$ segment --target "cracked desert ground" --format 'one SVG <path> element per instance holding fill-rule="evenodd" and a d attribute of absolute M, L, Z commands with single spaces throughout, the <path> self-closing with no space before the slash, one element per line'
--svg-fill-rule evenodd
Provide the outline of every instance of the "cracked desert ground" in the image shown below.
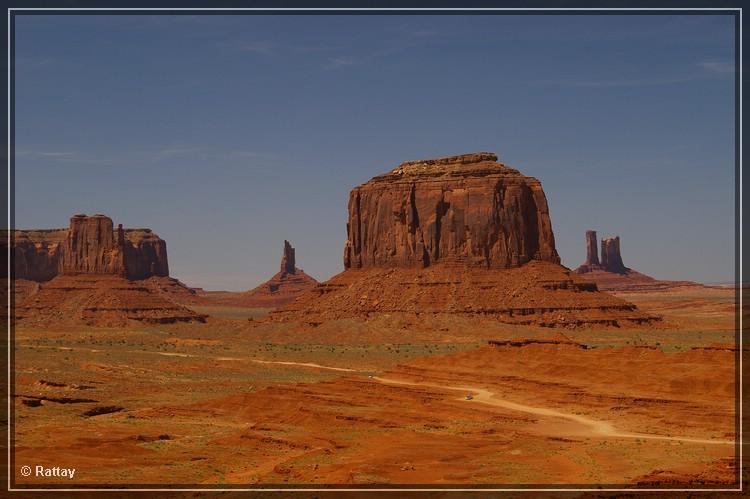
<path fill-rule="evenodd" d="M 15 330 L 14 467 L 41 465 L 76 468 L 75 485 L 184 484 L 304 485 L 327 484 L 492 484 L 593 484 L 639 486 L 732 487 L 736 482 L 735 387 L 735 293 L 733 289 L 679 288 L 667 291 L 620 294 L 644 311 L 665 317 L 658 328 L 631 329 L 623 328 L 564 330 L 518 326 L 447 316 L 407 326 L 385 318 L 333 321 L 311 328 L 262 321 L 265 310 L 224 307 L 198 307 L 210 316 L 207 323 L 126 329 L 108 328 L 45 330 L 20 327 Z M 17 477 L 16 484 L 74 485 L 67 479 Z M 487 340 L 516 340 L 492 345 Z"/>

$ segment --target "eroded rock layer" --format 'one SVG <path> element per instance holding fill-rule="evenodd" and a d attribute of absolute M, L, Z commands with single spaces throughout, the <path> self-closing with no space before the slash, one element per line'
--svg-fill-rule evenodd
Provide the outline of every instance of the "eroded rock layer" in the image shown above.
<path fill-rule="evenodd" d="M 351 191 L 349 202 L 348 238 L 344 253 L 344 268 L 376 268 L 392 266 L 421 268 L 440 263 L 451 262 L 486 268 L 512 268 L 534 260 L 560 263 L 554 241 L 546 198 L 538 180 L 522 175 L 519 171 L 498 162 L 494 153 L 475 153 L 439 159 L 405 162 L 387 174 L 378 176 Z"/>

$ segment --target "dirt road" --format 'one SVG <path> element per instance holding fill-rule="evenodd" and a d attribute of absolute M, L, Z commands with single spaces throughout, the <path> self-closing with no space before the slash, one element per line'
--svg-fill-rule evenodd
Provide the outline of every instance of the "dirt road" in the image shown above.
<path fill-rule="evenodd" d="M 552 409 L 530 406 L 496 398 L 492 392 L 482 388 L 474 387 L 441 385 L 424 382 L 415 382 L 379 377 L 372 377 L 376 381 L 388 384 L 429 387 L 443 390 L 458 391 L 472 395 L 472 401 L 527 413 L 569 420 L 580 424 L 589 429 L 589 433 L 593 436 L 597 436 L 617 438 L 650 439 L 674 441 L 707 444 L 734 445 L 735 441 L 691 438 L 620 432 L 609 423 L 574 414 L 565 413 Z"/>

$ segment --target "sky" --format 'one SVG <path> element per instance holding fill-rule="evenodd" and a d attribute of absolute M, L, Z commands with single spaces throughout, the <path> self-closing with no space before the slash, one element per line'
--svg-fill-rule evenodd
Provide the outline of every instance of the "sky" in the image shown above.
<path fill-rule="evenodd" d="M 557 247 L 564 265 L 576 268 L 585 258 L 584 231 L 596 229 L 600 237 L 619 235 L 625 265 L 658 278 L 718 282 L 734 280 L 734 18 L 728 15 L 15 15 L 15 224 L 17 228 L 64 228 L 75 213 L 103 213 L 127 227 L 150 227 L 167 242 L 171 275 L 192 286 L 231 290 L 251 289 L 277 272 L 285 238 L 296 247 L 297 265 L 321 281 L 342 271 L 349 190 L 405 161 L 480 151 L 496 151 L 501 161 L 542 182 L 548 200 Z"/>

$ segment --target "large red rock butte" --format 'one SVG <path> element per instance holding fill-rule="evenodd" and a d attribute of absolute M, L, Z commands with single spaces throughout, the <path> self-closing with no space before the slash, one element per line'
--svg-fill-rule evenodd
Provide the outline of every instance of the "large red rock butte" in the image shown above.
<path fill-rule="evenodd" d="M 620 236 L 601 239 L 601 261 L 597 251 L 597 233 L 593 230 L 586 230 L 586 261 L 573 271 L 587 281 L 595 283 L 599 289 L 607 291 L 653 291 L 685 286 L 702 286 L 697 283 L 689 281 L 668 281 L 658 280 L 652 277 L 629 268 L 624 265 L 620 250 Z"/>
<path fill-rule="evenodd" d="M 295 321 L 316 325 L 328 320 L 370 317 L 374 314 L 400 321 L 409 320 L 420 323 L 425 314 L 489 318 L 508 323 L 564 327 L 652 322 L 655 318 L 641 313 L 631 304 L 597 290 L 596 285 L 582 281 L 559 263 L 545 194 L 539 181 L 497 161 L 496 154 L 483 152 L 430 160 L 410 161 L 353 189 L 349 199 L 349 216 L 344 254 L 344 271 L 270 315 L 270 320 Z"/>
<path fill-rule="evenodd" d="M 485 268 L 511 268 L 536 260 L 556 263 L 560 262 L 555 246 L 546 198 L 538 180 L 521 175 L 519 171 L 497 162 L 497 156 L 492 153 L 482 152 L 437 159 L 405 162 L 386 174 L 378 176 L 351 191 L 349 202 L 349 216 L 344 257 L 344 268 L 373 268 L 392 267 L 421 268 L 440 263 L 456 263 Z"/>
<path fill-rule="evenodd" d="M 222 292 L 202 292 L 198 293 L 197 303 L 208 304 L 215 304 L 256 308 L 276 308 L 292 302 L 301 294 L 312 289 L 317 285 L 318 281 L 296 266 L 295 250 L 289 242 L 285 240 L 281 259 L 280 270 L 267 281 L 253 289 L 242 293 Z"/>
<path fill-rule="evenodd" d="M 99 214 L 92 216 L 76 215 L 71 218 L 69 229 L 35 230 L 14 230 L 13 244 L 15 320 L 26 324 L 42 326 L 83 324 L 97 326 L 122 326 L 134 323 L 160 323 L 204 321 L 205 317 L 175 303 L 170 298 L 177 287 L 183 294 L 195 293 L 175 279 L 169 277 L 166 243 L 149 229 L 124 229 L 120 224 L 115 230 L 111 218 Z"/>
<path fill-rule="evenodd" d="M 115 231 L 111 218 L 98 214 L 93 216 L 77 215 L 71 217 L 69 229 L 33 230 L 18 230 L 14 232 L 14 260 L 15 278 L 42 282 L 47 281 L 58 275 L 94 274 L 118 275 L 133 280 L 156 276 L 169 276 L 166 247 L 166 243 L 149 229 L 123 229 L 120 224 Z"/>

